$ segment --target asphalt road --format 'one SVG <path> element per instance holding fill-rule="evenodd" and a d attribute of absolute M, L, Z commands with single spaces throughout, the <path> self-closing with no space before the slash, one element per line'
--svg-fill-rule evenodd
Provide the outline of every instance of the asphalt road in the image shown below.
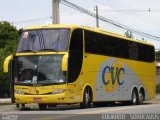
<path fill-rule="evenodd" d="M 124 118 L 127 119 L 127 117 L 135 117 L 138 115 L 148 114 L 153 115 L 155 115 L 151 117 L 159 120 L 160 119 L 160 100 L 151 100 L 153 101 L 148 101 L 146 102 L 142 105 L 134 105 L 121 104 L 123 103 L 109 105 L 105 107 L 94 107 L 86 109 L 80 109 L 78 105 L 68 106 L 58 106 L 58 108 L 51 108 L 47 110 L 43 111 L 38 110 L 38 106 L 34 104 L 31 104 L 25 107 L 27 108 L 20 111 L 16 110 L 15 105 L 1 105 L 0 108 L 0 115 L 1 113 L 0 119 L 5 120 L 4 118 L 10 118 L 8 120 L 12 119 L 17 120 L 98 120 L 111 119 L 112 116 L 113 115 L 116 115 L 116 117 Z M 26 107 L 31 107 L 31 109 L 30 109 Z M 159 113 L 159 116 L 156 115 L 158 115 Z M 109 116 L 108 115 L 112 115 Z"/>

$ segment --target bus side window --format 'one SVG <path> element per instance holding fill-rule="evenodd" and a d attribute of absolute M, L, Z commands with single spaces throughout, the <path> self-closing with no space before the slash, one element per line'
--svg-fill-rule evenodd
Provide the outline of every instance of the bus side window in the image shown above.
<path fill-rule="evenodd" d="M 138 44 L 133 42 L 129 42 L 129 59 L 136 60 L 138 60 Z"/>
<path fill-rule="evenodd" d="M 80 73 L 82 67 L 83 55 L 83 34 L 82 30 L 78 29 L 77 29 L 73 31 L 71 38 L 69 52 L 68 70 L 68 82 L 70 83 L 76 81 L 76 80 L 78 77 Z"/>

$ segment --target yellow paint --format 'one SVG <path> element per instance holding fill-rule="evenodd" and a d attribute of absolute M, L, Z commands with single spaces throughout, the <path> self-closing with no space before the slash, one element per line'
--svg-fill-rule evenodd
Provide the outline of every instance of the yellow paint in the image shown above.
<path fill-rule="evenodd" d="M 25 53 L 27 52 L 23 53 L 16 53 L 16 56 L 25 56 L 38 55 L 46 55 L 59 54 L 65 54 L 67 52 L 31 52 Z"/>
<path fill-rule="evenodd" d="M 68 69 L 68 54 L 65 54 L 62 59 L 62 71 L 67 71 Z"/>

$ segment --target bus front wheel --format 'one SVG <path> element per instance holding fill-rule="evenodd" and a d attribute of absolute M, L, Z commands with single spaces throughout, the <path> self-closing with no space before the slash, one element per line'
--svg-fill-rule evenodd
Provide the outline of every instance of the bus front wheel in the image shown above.
<path fill-rule="evenodd" d="M 83 101 L 84 102 L 80 103 L 80 108 L 84 108 L 82 109 L 86 108 L 91 107 L 92 97 L 92 92 L 90 88 L 88 86 L 84 91 L 83 97 Z"/>

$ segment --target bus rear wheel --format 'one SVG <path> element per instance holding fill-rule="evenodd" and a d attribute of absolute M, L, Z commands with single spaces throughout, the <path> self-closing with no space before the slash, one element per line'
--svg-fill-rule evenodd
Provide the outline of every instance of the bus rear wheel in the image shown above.
<path fill-rule="evenodd" d="M 138 104 L 142 104 L 144 100 L 144 92 L 141 90 L 140 89 L 139 95 Z"/>
<path fill-rule="evenodd" d="M 83 97 L 83 101 L 84 102 L 80 103 L 80 108 L 86 109 L 85 108 L 91 107 L 92 97 L 92 93 L 90 88 L 89 87 L 85 89 L 84 92 Z"/>
<path fill-rule="evenodd" d="M 132 92 L 131 103 L 133 105 L 137 105 L 138 103 L 138 94 L 135 88 Z"/>
<path fill-rule="evenodd" d="M 46 110 L 47 106 L 47 104 L 38 104 L 40 110 Z"/>

